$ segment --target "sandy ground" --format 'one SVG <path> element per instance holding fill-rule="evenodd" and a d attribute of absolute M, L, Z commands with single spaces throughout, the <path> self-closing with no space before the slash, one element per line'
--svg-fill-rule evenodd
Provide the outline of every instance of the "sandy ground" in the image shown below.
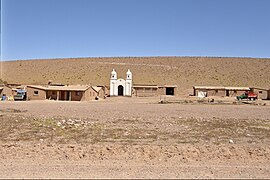
<path fill-rule="evenodd" d="M 159 104 L 159 98 L 108 98 L 102 101 L 79 102 L 35 101 L 21 102 L 0 102 L 0 178 L 7 178 L 270 178 L 270 107 L 269 102 L 253 104 L 232 104 L 233 100 L 228 100 L 224 103 L 199 103 L 195 100 L 175 100 L 167 104 Z"/>

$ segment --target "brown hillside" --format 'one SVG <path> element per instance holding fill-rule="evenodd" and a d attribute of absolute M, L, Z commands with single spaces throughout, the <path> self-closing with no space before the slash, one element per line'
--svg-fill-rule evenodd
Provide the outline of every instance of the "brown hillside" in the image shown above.
<path fill-rule="evenodd" d="M 31 60 L 17 61 L 7 61 L 2 63 L 2 79 L 10 83 L 37 84 L 46 84 L 50 79 L 54 82 L 60 82 L 66 84 L 82 84 L 105 85 L 109 85 L 109 81 L 110 73 L 113 68 L 117 71 L 119 77 L 125 78 L 126 70 L 130 69 L 133 74 L 134 83 L 147 84 L 156 84 L 160 85 L 167 84 L 174 84 L 178 85 L 178 94 L 186 94 L 191 91 L 193 85 L 199 85 L 239 86 L 255 86 L 265 88 L 270 88 L 270 59 L 240 58 L 219 58 L 197 57 L 124 57 L 116 58 L 84 58 Z"/>

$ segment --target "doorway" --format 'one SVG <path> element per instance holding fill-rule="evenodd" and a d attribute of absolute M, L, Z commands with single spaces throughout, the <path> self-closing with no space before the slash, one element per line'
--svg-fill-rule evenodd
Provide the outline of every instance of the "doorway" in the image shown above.
<path fill-rule="evenodd" d="M 59 100 L 66 101 L 68 101 L 70 96 L 70 93 L 72 92 L 68 91 L 60 91 L 60 95 Z"/>
<path fill-rule="evenodd" d="M 124 87 L 121 85 L 119 85 L 118 88 L 118 96 L 123 96 L 124 94 L 123 95 Z"/>
<path fill-rule="evenodd" d="M 174 88 L 170 87 L 166 87 L 166 95 L 174 95 Z"/>
<path fill-rule="evenodd" d="M 70 93 L 72 92 L 68 91 L 67 90 L 66 96 L 66 100 L 71 100 L 70 97 L 71 94 Z"/>
<path fill-rule="evenodd" d="M 226 90 L 226 96 L 229 97 L 230 96 L 229 91 L 230 90 Z"/>

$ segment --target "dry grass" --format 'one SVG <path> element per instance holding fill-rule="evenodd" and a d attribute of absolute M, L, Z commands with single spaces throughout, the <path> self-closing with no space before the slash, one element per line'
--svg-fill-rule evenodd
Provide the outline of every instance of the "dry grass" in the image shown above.
<path fill-rule="evenodd" d="M 41 60 L 34 60 L 7 62 L 3 62 L 3 80 L 12 83 L 39 84 L 44 84 L 51 80 L 55 82 L 59 82 L 71 84 L 82 84 L 105 85 L 109 85 L 109 79 L 110 73 L 113 68 L 117 70 L 118 77 L 125 78 L 126 69 L 131 69 L 135 83 L 140 83 L 157 84 L 161 85 L 166 84 L 174 84 L 178 85 L 177 93 L 186 95 L 192 92 L 190 89 L 195 85 L 208 85 L 231 86 L 255 86 L 269 88 L 270 80 L 270 72 L 269 74 L 270 63 L 269 59 L 237 58 L 218 58 L 196 57 L 130 57 L 125 58 L 83 58 L 63 59 Z"/>
<path fill-rule="evenodd" d="M 109 142 L 113 142 L 133 144 L 165 144 L 169 143 L 176 144 L 189 143 L 187 144 L 202 143 L 215 143 L 213 144 L 227 143 L 230 138 L 239 143 L 243 142 L 254 143 L 268 141 L 270 138 L 270 120 L 266 119 L 258 119 L 206 118 L 172 118 L 164 120 L 162 126 L 158 126 L 153 122 L 149 122 L 144 119 L 121 119 L 105 122 L 98 122 L 92 119 L 75 120 L 59 118 L 31 118 L 23 115 L 23 112 L 15 109 L 11 110 L 2 111 L 0 119 L 1 127 L 0 138 L 2 142 L 35 142 L 42 141 L 60 143 L 70 143 L 91 144 Z"/>

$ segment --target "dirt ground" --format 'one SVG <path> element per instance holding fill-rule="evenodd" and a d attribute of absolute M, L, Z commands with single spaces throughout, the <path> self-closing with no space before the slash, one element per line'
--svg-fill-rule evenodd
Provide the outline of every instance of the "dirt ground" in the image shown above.
<path fill-rule="evenodd" d="M 109 86 L 110 74 L 113 68 L 117 73 L 117 77 L 125 79 L 127 70 L 130 69 L 133 75 L 133 84 L 168 85 L 177 85 L 175 92 L 177 96 L 187 96 L 193 92 L 192 86 L 204 86 L 257 87 L 269 89 L 270 79 L 270 59 L 245 58 L 199 57 L 124 57 L 104 58 L 101 57 L 97 58 L 73 58 L 55 59 L 33 60 L 9 61 L 4 61 L 0 64 L 2 68 L 0 69 L 2 76 L 2 80 L 9 83 L 28 84 L 47 84 L 49 80 L 55 83 L 75 85 L 77 84 L 105 85 Z"/>
<path fill-rule="evenodd" d="M 39 101 L 15 102 L 0 102 L 0 178 L 270 178 L 270 102 L 266 101 L 248 104 L 236 103 L 231 99 L 225 99 L 211 103 L 198 101 L 194 99 L 167 99 L 169 103 L 159 104 L 160 98 L 123 98 L 119 97 L 99 101 L 83 102 Z"/>

